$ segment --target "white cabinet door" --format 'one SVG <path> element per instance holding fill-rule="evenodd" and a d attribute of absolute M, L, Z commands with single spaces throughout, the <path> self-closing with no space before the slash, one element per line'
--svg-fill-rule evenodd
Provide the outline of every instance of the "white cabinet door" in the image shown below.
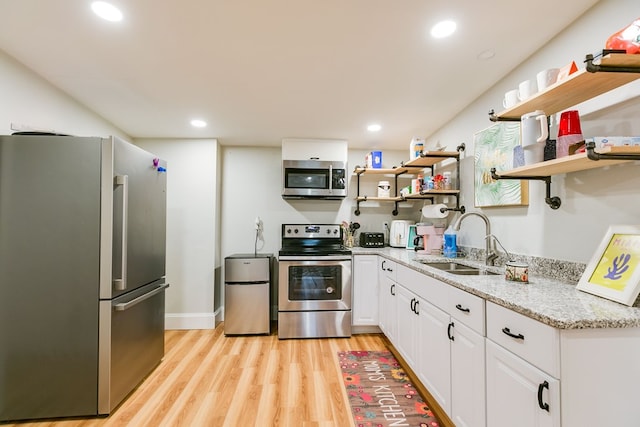
<path fill-rule="evenodd" d="M 451 369 L 450 346 L 450 340 L 447 334 L 450 318 L 449 314 L 420 298 L 418 305 L 419 318 L 417 344 L 418 348 L 418 367 L 417 372 L 421 381 L 444 410 L 449 414 L 451 413 L 451 380 L 450 373 Z"/>
<path fill-rule="evenodd" d="M 396 315 L 397 311 L 396 304 L 396 284 L 393 280 L 386 276 L 381 276 L 379 279 L 379 327 L 389 340 L 395 345 L 398 320 Z"/>
<path fill-rule="evenodd" d="M 372 325 L 377 326 L 379 322 L 378 317 L 379 306 L 378 297 L 378 255 L 355 255 L 353 258 L 353 287 L 352 310 L 352 324 L 355 326 L 365 326 Z"/>
<path fill-rule="evenodd" d="M 542 371 L 510 352 L 504 349 L 490 340 L 486 340 L 487 425 L 493 427 L 560 427 L 560 398 L 559 381 L 551 377 Z"/>
<path fill-rule="evenodd" d="M 418 315 L 416 311 L 416 304 L 418 300 L 415 294 L 398 284 L 395 289 L 396 289 L 397 314 L 398 324 L 395 346 L 412 369 L 417 372 L 417 358 L 416 360 L 417 347 Z"/>
<path fill-rule="evenodd" d="M 449 332 L 452 338 L 451 342 L 451 405 L 450 418 L 457 427 L 486 427 L 485 384 L 485 338 L 459 321 L 452 319 L 451 326 Z"/>

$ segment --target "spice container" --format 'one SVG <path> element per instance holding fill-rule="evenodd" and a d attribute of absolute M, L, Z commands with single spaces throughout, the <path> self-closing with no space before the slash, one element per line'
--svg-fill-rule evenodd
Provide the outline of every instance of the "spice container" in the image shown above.
<path fill-rule="evenodd" d="M 378 197 L 381 198 L 386 198 L 390 197 L 390 182 L 388 181 L 379 181 L 378 186 Z"/>

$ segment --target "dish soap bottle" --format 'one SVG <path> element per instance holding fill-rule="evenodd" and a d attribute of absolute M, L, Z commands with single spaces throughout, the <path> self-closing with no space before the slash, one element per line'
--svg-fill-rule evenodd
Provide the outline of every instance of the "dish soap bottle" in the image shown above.
<path fill-rule="evenodd" d="M 450 224 L 445 232 L 444 236 L 443 255 L 448 258 L 456 258 L 457 254 L 457 235 L 455 231 Z"/>

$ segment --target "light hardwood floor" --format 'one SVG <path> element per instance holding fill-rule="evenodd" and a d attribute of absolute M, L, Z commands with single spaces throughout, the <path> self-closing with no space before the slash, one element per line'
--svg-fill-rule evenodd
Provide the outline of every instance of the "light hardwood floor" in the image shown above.
<path fill-rule="evenodd" d="M 215 330 L 167 331 L 165 335 L 166 348 L 164 360 L 143 383 L 110 417 L 101 418 L 30 422 L 5 425 L 24 427 L 76 427 L 149 426 L 266 427 L 277 426 L 305 427 L 354 426 L 343 386 L 337 358 L 337 351 L 360 350 L 381 351 L 387 349 L 385 338 L 378 334 L 355 335 L 350 338 L 326 339 L 278 340 L 277 335 L 225 337 L 221 323 Z"/>

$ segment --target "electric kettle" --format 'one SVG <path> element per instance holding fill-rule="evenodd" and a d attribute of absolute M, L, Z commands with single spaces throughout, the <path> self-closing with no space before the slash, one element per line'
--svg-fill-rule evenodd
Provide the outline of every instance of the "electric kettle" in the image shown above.
<path fill-rule="evenodd" d="M 521 145 L 524 147 L 538 143 L 545 143 L 548 136 L 548 128 L 546 114 L 541 110 L 537 110 L 521 116 Z"/>

